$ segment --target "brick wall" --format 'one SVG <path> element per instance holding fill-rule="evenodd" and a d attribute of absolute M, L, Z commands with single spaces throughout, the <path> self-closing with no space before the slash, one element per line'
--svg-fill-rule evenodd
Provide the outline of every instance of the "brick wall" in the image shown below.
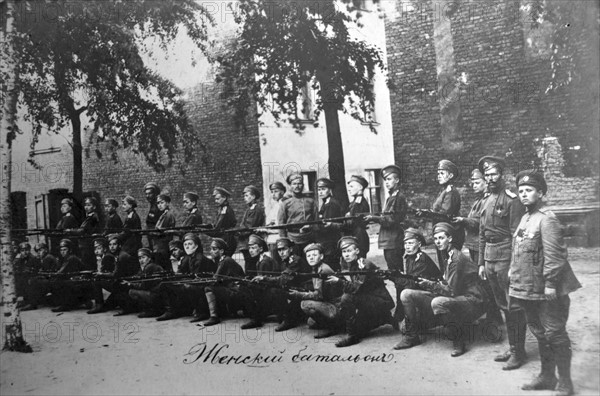
<path fill-rule="evenodd" d="M 468 175 L 483 154 L 492 154 L 507 157 L 509 182 L 518 171 L 542 163 L 537 155 L 536 140 L 548 136 L 556 136 L 564 149 L 578 145 L 586 154 L 579 166 L 572 166 L 568 160 L 562 170 L 581 171 L 576 187 L 588 192 L 574 196 L 566 189 L 556 189 L 555 202 L 586 202 L 597 199 L 598 166 L 585 168 L 588 163 L 598 163 L 598 106 L 594 88 L 597 79 L 576 79 L 570 86 L 545 94 L 551 74 L 549 54 L 532 48 L 532 43 L 544 44 L 526 24 L 521 1 L 483 2 L 457 2 L 449 7 L 439 7 L 442 2 L 430 1 L 419 2 L 398 2 L 395 13 L 390 13 L 386 19 L 386 29 L 389 77 L 393 86 L 390 90 L 394 133 L 394 147 L 396 162 L 405 168 L 403 183 L 408 196 L 416 206 L 429 206 L 439 189 L 436 180 L 436 163 L 444 157 L 460 165 L 462 176 L 457 183 L 463 197 L 463 213 L 467 211 L 473 198 L 467 185 Z M 582 77 L 597 74 L 597 8 L 592 7 L 576 9 L 570 17 L 581 17 L 572 24 L 577 27 L 569 34 L 568 43 L 576 48 L 577 73 Z M 467 83 L 457 83 L 439 90 L 435 50 L 435 18 L 450 18 L 454 58 L 454 75 L 463 77 Z M 460 100 L 460 130 L 453 145 L 442 145 L 440 102 L 450 100 L 449 94 L 457 85 L 461 92 L 455 100 Z"/>
<path fill-rule="evenodd" d="M 213 222 L 216 210 L 212 194 L 214 186 L 220 186 L 230 190 L 233 194 L 231 201 L 239 222 L 245 210 L 242 194 L 243 187 L 252 183 L 262 190 L 262 178 L 258 128 L 256 124 L 249 124 L 247 132 L 242 132 L 234 127 L 232 115 L 219 100 L 217 87 L 205 84 L 188 92 L 189 99 L 186 109 L 196 132 L 200 134 L 204 147 L 197 147 L 197 156 L 190 162 L 186 163 L 180 158 L 176 158 L 174 165 L 165 171 L 160 173 L 153 171 L 143 158 L 127 150 L 119 150 L 113 154 L 106 143 L 93 144 L 88 147 L 89 157 L 84 159 L 84 190 L 94 190 L 99 192 L 102 198 L 111 197 L 121 198 L 128 193 L 138 199 L 138 211 L 143 223 L 149 206 L 144 197 L 143 185 L 149 181 L 156 181 L 164 192 L 168 192 L 172 199 L 171 207 L 175 211 L 180 225 L 185 215 L 181 204 L 183 193 L 187 191 L 196 191 L 200 196 L 199 204 L 205 222 Z M 96 149 L 103 153 L 102 158 L 97 158 Z"/>

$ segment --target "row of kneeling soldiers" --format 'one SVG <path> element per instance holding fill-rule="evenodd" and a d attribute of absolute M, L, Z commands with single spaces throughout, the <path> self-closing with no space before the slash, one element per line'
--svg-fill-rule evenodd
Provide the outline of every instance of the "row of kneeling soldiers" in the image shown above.
<path fill-rule="evenodd" d="M 479 233 L 481 255 L 475 260 L 465 256 L 457 246 L 456 240 L 460 238 L 457 225 L 443 222 L 434 225 L 432 236 L 438 252 L 439 267 L 420 249 L 426 240 L 419 230 L 409 228 L 403 231 L 404 271 L 387 275 L 397 289 L 397 307 L 404 310 L 404 336 L 394 348 L 399 349 L 414 347 L 422 342 L 420 334 L 427 329 L 442 324 L 449 331 L 453 344 L 452 356 L 461 356 L 465 351 L 467 331 L 461 330 L 483 315 L 489 294 L 482 280 L 486 278 L 491 285 L 492 297 L 505 312 L 510 349 L 495 360 L 507 362 L 505 369 L 519 368 L 526 360 L 524 344 L 526 322 L 538 341 L 542 365 L 541 375 L 522 389 L 556 389 L 558 394 L 572 394 L 573 388 L 570 377 L 571 347 L 566 328 L 569 306 L 569 293 L 580 287 L 569 264 L 559 222 L 541 203 L 548 189 L 542 174 L 536 171 L 525 171 L 517 174 L 518 196 L 504 189 L 502 178 L 503 162 L 493 157 L 483 157 L 479 168 L 489 187 L 488 194 L 482 197 Z M 139 317 L 153 317 L 164 320 L 191 314 L 194 321 L 204 321 L 205 326 L 217 324 L 224 315 L 243 311 L 251 318 L 242 328 L 260 327 L 269 315 L 276 315 L 280 323 L 276 330 L 283 331 L 297 326 L 308 317 L 309 328 L 321 329 L 316 337 L 326 337 L 345 331 L 346 335 L 335 344 L 340 347 L 356 344 L 373 329 L 385 324 L 398 328 L 398 321 L 390 313 L 394 302 L 377 267 L 364 256 L 359 239 L 351 235 L 337 240 L 337 254 L 342 256 L 345 272 L 336 272 L 326 258 L 330 251 L 317 243 L 300 244 L 305 257 L 299 255 L 292 238 L 279 238 L 275 244 L 282 261 L 275 261 L 269 256 L 267 242 L 257 234 L 248 236 L 248 255 L 257 259 L 256 269 L 246 273 L 228 254 L 229 244 L 221 238 L 213 238 L 210 245 L 211 260 L 204 255 L 198 235 L 186 234 L 181 241 L 173 241 L 168 245 L 173 272 L 195 274 L 198 279 L 152 282 L 146 278 L 165 270 L 153 262 L 155 254 L 147 248 L 138 249 L 138 274 L 127 277 L 133 267 L 131 256 L 122 251 L 118 236 L 95 240 L 94 246 L 100 273 L 123 281 L 106 280 L 91 282 L 34 278 L 29 281 L 32 291 L 27 308 L 34 308 L 46 290 L 57 295 L 57 311 L 69 309 L 87 300 L 91 289 L 97 305 L 88 313 L 95 313 L 120 307 L 119 315 L 142 310 Z M 62 240 L 59 272 L 74 273 L 81 261 L 72 254 L 72 241 Z M 102 289 L 111 291 L 109 298 L 104 302 Z M 526 210 L 517 217 L 519 204 Z M 414 275 L 416 280 L 399 275 Z"/>

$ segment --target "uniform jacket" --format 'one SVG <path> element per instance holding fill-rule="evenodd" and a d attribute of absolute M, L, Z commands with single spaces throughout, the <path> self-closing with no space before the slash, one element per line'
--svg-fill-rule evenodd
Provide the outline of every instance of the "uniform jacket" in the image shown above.
<path fill-rule="evenodd" d="M 100 227 L 100 223 L 98 215 L 95 211 L 91 213 L 87 214 L 83 221 L 79 227 L 70 231 L 74 235 L 91 235 L 99 232 Z M 81 251 L 83 252 L 83 249 L 93 249 L 93 238 L 78 238 L 78 243 Z"/>
<path fill-rule="evenodd" d="M 191 255 L 186 255 L 182 260 L 178 272 L 185 274 L 189 273 L 193 274 L 208 273 L 215 273 L 217 266 L 214 261 L 208 258 L 202 253 L 197 250 Z"/>
<path fill-rule="evenodd" d="M 174 215 L 170 210 L 171 209 L 167 209 L 163 212 L 162 212 L 155 226 L 156 229 L 168 229 L 176 226 L 176 219 Z M 161 236 L 153 237 L 153 244 L 154 248 L 163 251 L 168 252 L 168 243 L 173 239 L 172 235 L 166 234 L 161 234 Z"/>
<path fill-rule="evenodd" d="M 392 212 L 392 214 L 384 215 L 381 216 L 379 237 L 378 241 L 380 249 L 390 249 L 403 248 L 404 244 L 403 239 L 404 234 L 401 222 L 405 219 L 407 208 L 406 198 L 404 197 L 397 188 L 392 191 L 386 201 L 384 212 Z"/>
<path fill-rule="evenodd" d="M 230 229 L 235 227 L 237 223 L 237 219 L 233 210 L 227 201 L 223 206 L 220 206 L 217 212 L 215 219 L 214 227 L 217 229 Z M 216 236 L 221 237 L 227 242 L 228 246 L 227 254 L 235 252 L 237 241 L 233 233 L 219 233 L 213 235 Z"/>
<path fill-rule="evenodd" d="M 111 273 L 115 270 L 116 266 L 116 260 L 115 256 L 109 253 L 105 253 L 102 257 L 100 261 L 100 271 L 98 272 L 105 273 Z"/>
<path fill-rule="evenodd" d="M 326 250 L 325 254 L 331 254 L 336 249 L 336 245 L 341 236 L 340 232 L 336 226 L 333 224 L 328 227 L 319 226 L 316 231 L 315 236 L 316 241 L 322 244 Z M 343 217 L 344 216 L 341 205 L 334 197 L 327 197 L 323 202 L 317 213 L 318 219 L 321 220 L 331 218 Z"/>
<path fill-rule="evenodd" d="M 114 268 L 110 275 L 111 277 L 118 278 L 131 276 L 136 274 L 139 269 L 139 264 L 137 260 L 125 251 L 122 248 L 116 257 Z"/>
<path fill-rule="evenodd" d="M 487 194 L 478 197 L 473 204 L 471 209 L 468 215 L 464 220 L 464 226 L 466 233 L 465 243 L 465 247 L 471 250 L 479 251 L 479 233 L 481 212 L 482 212 L 484 203 L 488 195 Z"/>
<path fill-rule="evenodd" d="M 16 272 L 21 273 L 35 273 L 41 270 L 42 264 L 38 258 L 30 254 L 26 257 L 20 257 L 15 260 L 15 268 Z"/>
<path fill-rule="evenodd" d="M 249 207 L 245 212 L 239 227 L 244 228 L 249 228 L 263 226 L 265 225 L 265 211 L 263 206 L 259 203 L 255 203 Z M 248 249 L 248 242 L 249 236 L 253 232 L 244 232 L 239 235 L 238 240 L 238 249 L 241 250 Z"/>
<path fill-rule="evenodd" d="M 366 256 L 370 249 L 370 243 L 369 236 L 366 230 L 366 223 L 360 219 L 353 219 L 342 224 L 342 231 L 345 236 L 353 236 L 358 239 L 358 244 L 362 257 Z M 368 201 L 362 196 L 358 196 L 353 199 L 349 206 L 349 209 L 346 216 L 356 216 L 360 214 L 366 214 L 370 213 L 370 207 Z"/>
<path fill-rule="evenodd" d="M 57 271 L 60 267 L 60 265 L 58 259 L 53 255 L 49 253 L 41 259 L 41 270 L 44 271 L 49 272 L 53 272 Z"/>
<path fill-rule="evenodd" d="M 510 260 L 511 254 L 511 239 L 519 223 L 521 218 L 525 212 L 525 208 L 515 194 L 506 188 L 502 182 L 498 193 L 491 193 L 484 203 L 480 219 L 479 244 L 479 266 L 485 265 L 485 261 L 497 261 Z"/>
<path fill-rule="evenodd" d="M 373 272 L 373 274 L 364 274 L 350 275 L 350 281 L 346 280 L 343 289 L 344 293 L 347 293 L 357 295 L 369 294 L 375 296 L 388 303 L 392 309 L 394 305 L 393 299 L 387 290 L 383 279 L 375 275 L 374 272 L 380 268 L 369 260 L 360 257 L 359 259 L 349 264 L 349 271 L 366 271 Z"/>
<path fill-rule="evenodd" d="M 510 296 L 528 300 L 545 300 L 544 291 L 546 287 L 556 289 L 558 295 L 565 295 L 581 287 L 567 259 L 567 249 L 563 237 L 562 226 L 554 214 L 543 207 L 533 208 L 524 215 L 513 237 L 513 248 L 511 264 L 509 292 Z"/>
<path fill-rule="evenodd" d="M 158 207 L 155 201 L 154 203 L 150 203 L 150 207 L 146 218 L 146 228 L 149 229 L 154 229 L 158 221 L 161 214 L 161 212 L 158 208 Z"/>
<path fill-rule="evenodd" d="M 123 223 L 121 219 L 117 213 L 114 213 L 114 214 L 107 216 L 104 229 L 105 229 L 107 233 L 110 233 L 119 232 L 115 230 L 120 230 L 123 228 Z"/>
<path fill-rule="evenodd" d="M 193 208 L 187 215 L 182 224 L 183 227 L 188 227 L 192 226 L 201 225 L 203 224 L 203 219 L 198 208 Z"/>
<path fill-rule="evenodd" d="M 328 265 L 323 263 L 312 268 L 312 272 L 321 276 L 319 277 L 312 278 L 313 287 L 313 291 L 305 292 L 300 292 L 299 295 L 302 300 L 314 300 L 319 301 L 332 302 L 341 296 L 343 291 L 337 283 L 327 283 L 325 279 L 322 278 L 328 275 L 333 275 L 335 271 Z"/>
<path fill-rule="evenodd" d="M 265 225 L 275 225 L 279 224 L 278 221 L 278 215 L 282 201 L 280 200 L 275 203 L 268 212 L 265 213 Z M 269 244 L 275 244 L 279 237 L 280 231 L 278 230 L 274 230 L 268 229 L 265 240 Z"/>
<path fill-rule="evenodd" d="M 421 277 L 427 279 L 440 279 L 442 275 L 439 269 L 430 256 L 418 249 L 418 252 L 412 255 L 404 255 L 404 266 L 406 274 Z M 400 278 L 394 281 L 397 286 L 403 289 L 421 289 L 416 282 L 412 280 L 404 278 Z"/>
<path fill-rule="evenodd" d="M 78 222 L 73 215 L 69 212 L 64 215 L 58 223 L 56 227 L 57 230 L 71 229 L 75 229 L 79 226 Z"/>
<path fill-rule="evenodd" d="M 72 254 L 68 256 L 63 258 L 59 261 L 60 267 L 57 273 L 67 273 L 78 272 L 82 270 L 83 265 L 80 259 L 76 256 Z"/>
<path fill-rule="evenodd" d="M 293 196 L 285 200 L 281 205 L 278 217 L 278 224 L 292 224 L 312 221 L 316 220 L 317 212 L 314 199 L 307 197 L 299 197 Z M 285 237 L 289 237 L 295 244 L 303 244 L 311 241 L 314 235 L 312 231 L 301 233 L 295 230 L 294 231 L 283 229 L 280 232 L 280 236 Z"/>
<path fill-rule="evenodd" d="M 441 213 L 453 217 L 455 217 L 459 215 L 461 204 L 461 199 L 459 191 L 451 184 L 446 184 L 443 188 L 438 195 L 432 206 L 432 211 L 437 213 Z"/>
<path fill-rule="evenodd" d="M 269 256 L 264 253 L 260 255 L 260 258 L 257 264 L 257 275 L 274 276 L 274 273 L 281 273 L 281 268 L 277 262 Z M 252 275 L 251 273 L 247 275 Z"/>
<path fill-rule="evenodd" d="M 220 261 L 217 264 L 217 269 L 214 276 L 217 280 L 221 276 L 243 278 L 245 275 L 243 269 L 237 262 L 230 257 L 226 256 L 222 256 Z M 233 281 L 226 278 L 222 278 L 222 284 L 226 285 L 232 283 Z"/>
<path fill-rule="evenodd" d="M 432 291 L 439 295 L 448 297 L 469 296 L 473 297 L 479 300 L 483 301 L 483 292 L 479 286 L 478 267 L 467 257 L 459 250 L 453 247 L 443 254 L 444 263 L 443 267 L 445 268 L 444 277 L 445 282 L 437 282 L 434 286 Z"/>
<path fill-rule="evenodd" d="M 126 216 L 124 221 L 123 228 L 124 232 L 120 234 L 120 238 L 122 242 L 122 249 L 131 255 L 137 256 L 137 250 L 142 247 L 142 239 L 141 234 L 137 233 L 129 233 L 130 230 L 142 230 L 141 220 L 135 209 Z"/>
<path fill-rule="evenodd" d="M 312 269 L 303 257 L 293 254 L 286 260 L 282 260 L 282 266 L 284 267 L 280 276 L 275 276 L 265 277 L 264 280 L 266 283 L 292 286 L 300 286 L 307 282 L 301 277 L 296 277 L 295 274 L 310 273 Z"/>

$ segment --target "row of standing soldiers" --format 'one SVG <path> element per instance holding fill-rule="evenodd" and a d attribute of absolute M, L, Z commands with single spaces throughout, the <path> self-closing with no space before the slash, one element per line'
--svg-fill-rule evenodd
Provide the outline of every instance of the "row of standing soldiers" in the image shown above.
<path fill-rule="evenodd" d="M 284 200 L 285 186 L 277 181 L 270 186 L 274 199 L 279 202 L 276 213 L 265 214 L 256 201 L 260 195 L 256 187 L 248 186 L 243 192 L 248 207 L 241 225 L 249 230 L 234 234 L 221 231 L 236 226 L 235 217 L 225 224 L 233 213 L 228 204 L 230 192 L 217 186 L 213 194 L 219 210 L 213 233 L 222 233 L 210 241 L 211 259 L 204 256 L 200 239 L 195 233 L 186 233 L 180 241 L 166 241 L 170 266 L 154 264 L 164 253 L 160 248 L 136 250 L 140 266 L 139 282 L 111 283 L 111 304 L 102 303 L 102 289 L 108 290 L 105 284 L 94 282 L 96 305 L 89 313 L 102 312 L 112 306 L 121 306 L 120 315 L 142 308 L 141 316 L 156 316 L 160 321 L 192 313 L 195 321 L 207 320 L 205 326 L 217 324 L 224 312 L 235 314 L 242 309 L 251 319 L 243 328 L 259 327 L 271 313 L 280 319 L 279 332 L 297 326 L 308 315 L 310 327 L 325 329 L 316 336 L 330 336 L 345 329 L 348 334 L 336 343 L 339 347 L 355 344 L 372 329 L 388 323 L 395 327 L 404 318 L 405 334 L 395 349 L 409 348 L 421 343 L 420 331 L 441 324 L 454 331 L 452 357 L 465 353 L 465 331 L 460 330 L 487 312 L 488 319 L 502 321 L 495 309 L 495 304 L 504 312 L 510 349 L 495 360 L 508 362 L 503 368 L 508 370 L 520 367 L 526 360 L 524 344 L 527 323 L 538 340 L 543 372 L 523 389 L 556 389 L 561 395 L 573 392 L 569 374 L 571 350 L 566 328 L 570 292 L 580 287 L 566 259 L 566 252 L 556 217 L 540 205 L 547 188 L 542 175 L 534 171 L 521 172 L 517 177 L 520 199 L 505 186 L 502 174 L 506 165 L 502 159 L 486 155 L 471 176 L 474 191 L 480 195 L 467 217 L 459 217 L 460 195 L 453 184 L 459 170 L 451 161 L 443 160 L 438 164 L 438 181 L 442 188 L 431 209 L 414 211 L 416 216 L 426 216 L 433 220 L 433 239 L 437 249 L 438 266 L 420 249 L 427 241 L 415 228 L 406 229 L 405 218 L 410 211 L 399 189 L 400 169 L 392 164 L 381 171 L 389 195 L 382 214 L 352 215 L 369 213 L 369 207 L 362 193 L 368 184 L 362 176 L 353 176 L 348 184 L 352 201 L 345 215 L 352 218 L 340 223 L 326 221 L 344 215 L 340 205 L 331 195 L 333 181 L 319 178 L 316 186 L 322 204 L 317 206 L 312 198 L 304 196 L 303 175 L 293 174 L 286 179 L 292 195 Z M 105 256 L 114 257 L 113 274 L 129 236 L 126 231 L 94 242 L 99 273 Z M 365 228 L 368 222 L 380 223 L 379 243 L 390 271 L 384 274 L 366 258 L 370 243 Z M 142 277 L 166 268 L 178 273 L 192 273 L 201 279 L 212 273 L 212 279 L 170 280 L 144 288 Z M 158 187 L 150 182 L 145 189 L 151 205 L 153 192 L 157 197 L 156 229 L 173 227 L 175 222 L 164 225 L 170 197 L 158 194 Z M 269 229 L 267 225 L 305 223 L 317 218 L 324 219 L 323 224 L 306 224 L 296 228 Z M 231 258 L 233 243 L 244 253 L 246 271 Z M 393 281 L 396 288 L 396 308 L 392 317 L 393 300 L 385 287 L 383 276 Z M 470 258 L 461 252 L 463 242 L 469 250 Z M 76 290 L 66 293 L 71 300 L 78 294 Z M 66 248 L 71 242 L 63 239 L 61 249 Z M 554 371 L 557 366 L 559 373 L 558 385 Z M 189 192 L 183 199 L 196 198 Z M 136 202 L 130 197 L 125 197 L 124 202 Z M 447 218 L 450 222 L 435 222 Z"/>

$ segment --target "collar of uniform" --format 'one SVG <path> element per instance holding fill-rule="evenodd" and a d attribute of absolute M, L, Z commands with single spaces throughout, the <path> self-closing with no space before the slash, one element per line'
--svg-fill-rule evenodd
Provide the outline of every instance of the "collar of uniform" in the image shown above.
<path fill-rule="evenodd" d="M 329 196 L 324 199 L 323 200 L 323 204 L 325 204 L 329 203 L 330 199 L 331 201 L 331 196 Z"/>
<path fill-rule="evenodd" d="M 263 259 L 267 256 L 266 252 L 264 252 L 260 254 L 259 257 L 259 262 L 265 260 Z"/>
<path fill-rule="evenodd" d="M 87 214 L 86 217 L 90 217 L 94 215 L 95 212 L 91 212 Z"/>
<path fill-rule="evenodd" d="M 354 197 L 354 202 L 357 203 L 361 203 L 363 198 L 362 194 Z"/>
<path fill-rule="evenodd" d="M 71 216 L 71 214 L 72 213 L 68 212 L 63 216 L 68 217 L 66 216 Z"/>
<path fill-rule="evenodd" d="M 195 207 L 190 211 L 191 214 L 196 213 L 198 209 Z"/>
<path fill-rule="evenodd" d="M 257 204 L 255 201 L 254 203 L 253 203 L 249 205 L 248 205 L 250 210 L 254 210 L 256 208 Z"/>
<path fill-rule="evenodd" d="M 364 259 L 365 258 L 358 258 L 358 260 L 357 261 L 359 270 L 361 270 L 365 268 Z"/>
<path fill-rule="evenodd" d="M 127 218 L 132 218 L 134 213 L 133 209 L 132 211 L 127 214 Z"/>
<path fill-rule="evenodd" d="M 396 196 L 398 194 L 399 190 L 398 186 L 394 187 L 393 189 L 389 190 L 390 197 L 391 196 Z"/>
<path fill-rule="evenodd" d="M 451 192 L 452 188 L 453 188 L 453 184 L 447 184 L 445 188 L 446 193 L 447 192 Z"/>
<path fill-rule="evenodd" d="M 415 257 L 416 257 L 415 261 L 419 259 L 422 253 L 420 249 L 418 249 L 415 253 L 411 255 L 407 254 L 404 255 L 404 258 Z"/>

